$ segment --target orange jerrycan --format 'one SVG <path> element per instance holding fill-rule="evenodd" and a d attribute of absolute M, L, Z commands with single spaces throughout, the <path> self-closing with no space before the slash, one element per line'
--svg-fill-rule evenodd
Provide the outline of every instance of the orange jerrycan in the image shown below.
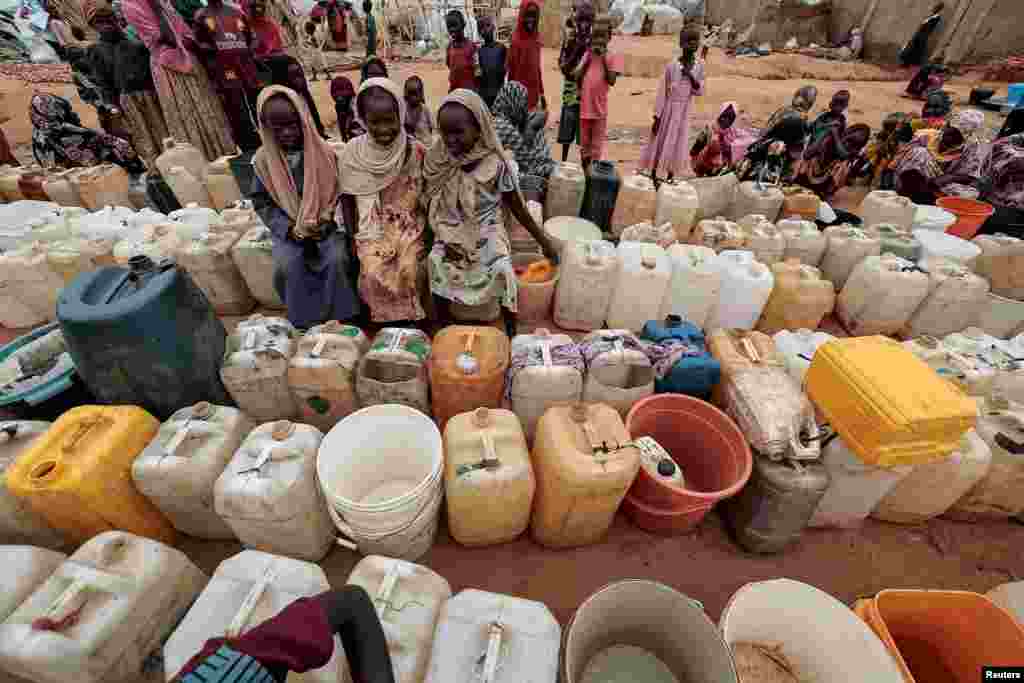
<path fill-rule="evenodd" d="M 170 544 L 176 539 L 173 527 L 151 502 L 136 490 L 131 475 L 132 463 L 156 434 L 160 425 L 158 420 L 141 408 L 130 406 L 80 406 L 70 410 L 60 417 L 45 434 L 20 456 L 7 472 L 6 483 L 11 493 L 22 499 L 54 528 L 76 543 L 82 543 L 105 531 L 121 530 Z"/>

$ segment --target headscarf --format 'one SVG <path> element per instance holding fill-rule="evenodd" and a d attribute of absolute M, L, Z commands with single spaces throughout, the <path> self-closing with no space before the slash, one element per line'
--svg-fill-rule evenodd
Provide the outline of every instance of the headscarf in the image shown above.
<path fill-rule="evenodd" d="M 391 185 L 401 174 L 405 161 L 409 138 L 405 128 L 406 105 L 398 85 L 389 79 L 379 78 L 370 78 L 362 84 L 357 95 L 357 102 L 368 89 L 376 87 L 382 89 L 392 97 L 396 103 L 399 120 L 399 132 L 394 141 L 387 147 L 382 147 L 376 143 L 370 134 L 362 135 L 349 142 L 345 147 L 339 161 L 340 176 L 340 189 L 342 193 L 358 196 L 376 194 Z"/>
<path fill-rule="evenodd" d="M 55 133 L 60 126 L 64 124 L 81 125 L 78 117 L 73 110 L 70 101 L 55 95 L 44 93 L 37 93 L 31 98 L 29 110 L 30 120 L 33 126 L 32 138 L 34 147 L 46 148 L 50 143 L 50 136 Z"/>
<path fill-rule="evenodd" d="M 361 81 L 367 80 L 367 72 L 370 65 L 375 63 L 381 66 L 384 70 L 387 78 L 389 75 L 386 63 L 380 58 L 374 55 L 366 59 L 361 68 Z"/>
<path fill-rule="evenodd" d="M 979 132 L 984 125 L 985 121 L 985 116 L 980 110 L 974 109 L 967 109 L 960 112 L 955 119 L 954 125 L 963 135 L 966 141 L 976 141 Z"/>
<path fill-rule="evenodd" d="M 124 0 L 122 7 L 125 18 L 129 24 L 135 28 L 141 41 L 145 44 L 159 65 L 183 73 L 193 72 L 195 62 L 186 46 L 186 41 L 193 41 L 193 33 L 182 17 L 168 0 L 156 0 L 170 28 L 175 42 L 174 46 L 165 45 L 161 41 L 160 21 L 149 0 Z"/>
<path fill-rule="evenodd" d="M 792 108 L 804 115 L 812 109 L 816 101 L 818 92 L 816 87 L 812 85 L 806 85 L 797 90 L 792 101 Z"/>
<path fill-rule="evenodd" d="M 528 97 L 527 88 L 522 84 L 516 81 L 510 81 L 505 83 L 496 98 L 492 110 L 495 118 L 503 118 L 515 126 L 521 132 L 526 124 L 528 113 Z"/>
<path fill-rule="evenodd" d="M 276 85 L 265 88 L 259 95 L 257 109 L 263 146 L 254 154 L 253 163 L 256 173 L 277 205 L 298 225 L 316 225 L 333 214 L 339 193 L 337 159 L 334 152 L 320 136 L 315 127 L 305 102 L 299 94 L 288 88 Z M 271 131 L 263 124 L 263 112 L 267 102 L 274 96 L 284 96 L 292 103 L 299 115 L 303 125 L 303 194 L 299 195 L 284 152 L 278 145 Z"/>
<path fill-rule="evenodd" d="M 714 129 L 719 138 L 720 144 L 723 148 L 730 148 L 738 135 L 737 126 L 739 111 L 737 103 L 729 100 L 722 105 L 716 118 L 713 123 Z M 721 128 L 718 123 L 719 118 L 731 108 L 735 116 L 733 124 L 727 128 Z"/>
<path fill-rule="evenodd" d="M 540 26 L 540 14 L 542 7 L 542 0 L 526 0 L 520 4 L 516 25 L 511 40 L 511 49 L 515 50 L 518 47 L 526 48 L 530 46 L 541 47 L 541 41 L 539 28 Z M 538 20 L 536 29 L 532 34 L 526 31 L 525 26 L 526 13 L 530 7 L 535 7 L 538 12 Z"/>
<path fill-rule="evenodd" d="M 403 94 L 402 98 L 404 102 L 404 88 L 411 80 L 419 83 L 420 89 L 424 94 L 424 102 L 414 109 L 409 109 L 406 113 L 406 124 L 414 131 L 418 130 L 421 123 L 424 123 L 425 127 L 430 130 L 432 136 L 433 128 L 427 103 L 425 99 L 425 87 L 423 81 L 419 76 L 414 74 L 408 78 L 403 86 Z"/>
<path fill-rule="evenodd" d="M 527 141 L 525 130 L 528 119 L 528 91 L 524 85 L 515 81 L 507 81 L 499 92 L 492 109 L 494 117 L 495 129 L 502 146 L 513 155 L 519 166 L 520 173 L 547 176 L 553 171 L 554 165 L 548 144 L 542 132 Z"/>
<path fill-rule="evenodd" d="M 344 96 L 354 97 L 356 92 L 352 83 L 346 76 L 337 76 L 331 81 L 330 90 L 330 95 L 334 101 Z"/>

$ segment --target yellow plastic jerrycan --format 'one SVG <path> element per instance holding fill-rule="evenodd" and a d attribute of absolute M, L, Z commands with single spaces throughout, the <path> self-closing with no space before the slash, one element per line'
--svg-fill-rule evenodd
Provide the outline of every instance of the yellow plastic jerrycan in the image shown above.
<path fill-rule="evenodd" d="M 456 541 L 465 546 L 483 546 L 513 541 L 528 527 L 535 488 L 535 480 L 523 429 L 517 416 L 510 411 L 480 408 L 475 411 L 456 415 L 448 421 L 444 434 L 445 456 L 445 481 L 449 530 Z"/>
<path fill-rule="evenodd" d="M 578 404 L 571 406 L 558 406 L 550 408 L 539 421 L 533 454 L 537 488 L 531 526 L 533 538 L 542 545 L 553 548 L 574 547 L 594 543 L 603 538 L 640 467 L 640 451 L 631 444 L 631 439 L 618 412 L 604 404 Z"/>
<path fill-rule="evenodd" d="M 137 491 L 132 481 L 131 470 L 134 460 L 154 437 L 160 425 L 158 420 L 141 408 L 130 406 L 80 406 L 70 410 L 60 417 L 45 434 L 20 456 L 7 472 L 6 483 L 11 493 L 27 502 L 29 506 L 74 543 L 83 543 L 98 534 L 112 530 L 122 530 L 173 545 L 175 529 L 150 501 Z"/>

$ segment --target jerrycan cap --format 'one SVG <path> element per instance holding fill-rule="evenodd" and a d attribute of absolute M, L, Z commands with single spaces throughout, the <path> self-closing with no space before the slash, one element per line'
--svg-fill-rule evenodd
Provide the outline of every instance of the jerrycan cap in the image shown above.
<path fill-rule="evenodd" d="M 196 419 L 203 420 L 208 419 L 215 412 L 213 407 L 209 402 L 203 401 L 195 404 L 192 408 L 192 417 Z"/>
<path fill-rule="evenodd" d="M 672 328 L 681 327 L 683 322 L 682 317 L 676 314 L 669 314 L 665 319 L 665 327 Z"/>
<path fill-rule="evenodd" d="M 585 423 L 588 419 L 587 405 L 583 402 L 575 402 L 570 409 L 570 416 L 573 421 L 577 423 Z"/>
<path fill-rule="evenodd" d="M 654 269 L 657 264 L 657 253 L 652 249 L 648 248 L 649 244 L 642 249 L 640 261 L 642 266 L 646 269 Z"/>
<path fill-rule="evenodd" d="M 671 459 L 662 459 L 657 466 L 657 471 L 660 476 L 665 477 L 671 477 L 675 475 L 676 471 L 676 465 Z"/>
<path fill-rule="evenodd" d="M 295 432 L 296 426 L 293 422 L 286 420 L 281 420 L 274 423 L 271 435 L 275 441 L 283 441 L 290 437 Z"/>
<path fill-rule="evenodd" d="M 485 407 L 481 407 L 474 411 L 474 415 L 473 419 L 475 426 L 482 429 L 488 427 L 491 422 L 490 413 L 489 409 Z"/>

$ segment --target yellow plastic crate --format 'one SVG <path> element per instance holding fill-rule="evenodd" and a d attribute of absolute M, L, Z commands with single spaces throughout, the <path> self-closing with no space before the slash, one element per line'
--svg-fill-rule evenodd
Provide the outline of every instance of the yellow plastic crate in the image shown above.
<path fill-rule="evenodd" d="M 963 434 L 974 426 L 977 414 L 976 403 L 951 384 L 942 379 L 926 364 L 894 340 L 879 336 L 835 340 L 821 346 L 815 354 L 804 381 L 808 395 L 847 445 L 866 463 L 883 467 L 928 463 L 949 455 L 956 449 Z"/>

